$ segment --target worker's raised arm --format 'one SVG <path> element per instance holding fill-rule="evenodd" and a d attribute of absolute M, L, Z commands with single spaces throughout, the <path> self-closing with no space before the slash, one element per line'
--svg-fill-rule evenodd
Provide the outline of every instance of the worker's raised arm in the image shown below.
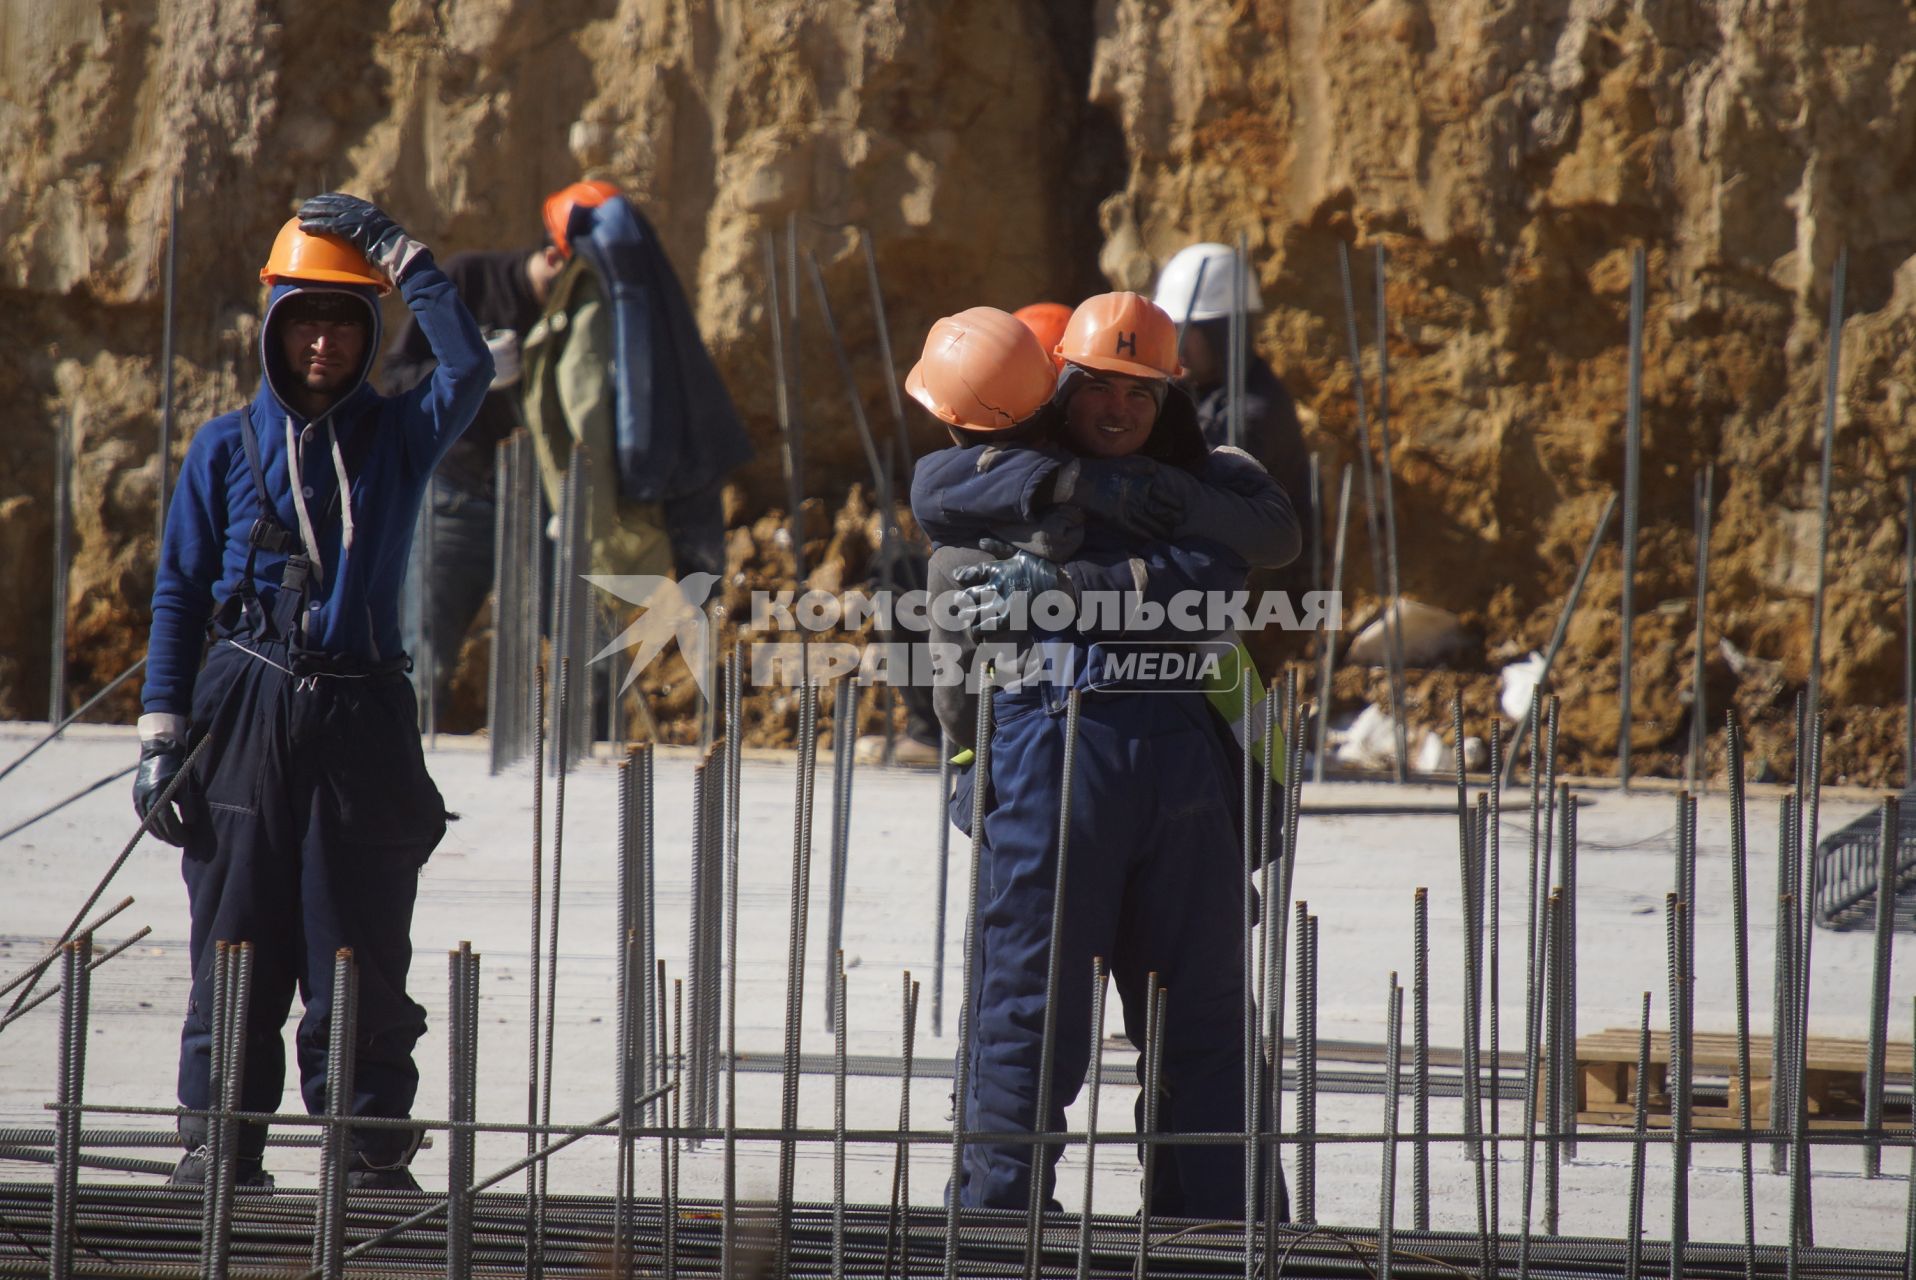
<path fill-rule="evenodd" d="M 438 365 L 430 378 L 408 392 L 403 401 L 409 460 L 416 469 L 430 472 L 472 420 L 493 380 L 494 365 L 481 333 L 450 280 L 437 267 L 429 250 L 403 230 L 392 218 L 370 202 L 337 192 L 308 199 L 299 212 L 301 230 L 336 235 L 346 240 L 399 288 Z"/>

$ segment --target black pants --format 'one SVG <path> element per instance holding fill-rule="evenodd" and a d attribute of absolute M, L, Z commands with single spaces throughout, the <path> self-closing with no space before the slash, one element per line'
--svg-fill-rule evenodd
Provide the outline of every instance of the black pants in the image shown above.
<path fill-rule="evenodd" d="M 253 974 L 240 1105 L 246 1111 L 277 1111 L 283 1092 L 285 1068 L 281 1031 L 296 990 L 305 1004 L 295 1041 L 303 1096 L 308 1112 L 321 1113 L 327 1104 L 326 1062 L 335 952 L 350 947 L 357 967 L 359 997 L 352 1114 L 396 1118 L 408 1117 L 419 1080 L 411 1050 L 425 1029 L 424 1010 L 405 994 L 418 872 L 445 831 L 445 807 L 423 764 L 412 685 L 403 673 L 297 676 L 284 645 L 246 641 L 216 644 L 196 685 L 192 737 L 215 736 L 189 785 L 189 833 L 182 864 L 191 906 L 192 993 L 182 1034 L 177 1094 L 185 1108 L 209 1107 L 210 1019 L 216 942 L 253 943 Z M 416 1143 L 404 1129 L 354 1130 L 351 1146 L 372 1165 L 405 1160 Z M 259 1155 L 265 1131 L 250 1125 L 240 1136 L 241 1154 Z M 182 1128 L 190 1146 L 202 1125 Z"/>

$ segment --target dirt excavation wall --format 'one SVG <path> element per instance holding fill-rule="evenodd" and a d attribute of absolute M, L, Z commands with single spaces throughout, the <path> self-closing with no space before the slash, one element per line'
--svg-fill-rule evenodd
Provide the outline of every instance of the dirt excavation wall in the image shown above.
<path fill-rule="evenodd" d="M 1413 674 L 1421 718 L 1439 724 L 1457 683 L 1487 712 L 1498 667 L 1543 643 L 1605 498 L 1621 482 L 1630 252 L 1648 250 L 1644 495 L 1636 667 L 1638 772 L 1670 771 L 1685 736 L 1693 606 L 1692 480 L 1717 463 L 1708 623 L 1712 698 L 1757 722 L 1751 767 L 1792 768 L 1782 724 L 1807 668 L 1828 286 L 1837 250 L 1849 249 L 1825 647 L 1832 780 L 1900 780 L 1902 475 L 1916 463 L 1908 406 L 1916 365 L 1916 20 L 1900 0 L 1640 6 L 1606 0 L 1293 0 L 671 2 L 667 0 L 346 0 L 333 4 L 0 0 L 0 467 L 0 555 L 10 586 L 0 617 L 0 716 L 44 715 L 55 421 L 70 411 L 79 444 L 68 682 L 87 692 L 142 652 L 151 579 L 165 209 L 174 183 L 182 190 L 176 382 L 181 431 L 238 402 L 257 378 L 258 263 L 299 196 L 334 185 L 380 200 L 440 251 L 534 242 L 539 195 L 585 171 L 621 182 L 654 217 L 761 450 L 733 495 L 735 565 L 753 581 L 777 578 L 778 467 L 761 238 L 796 216 L 800 246 L 816 252 L 873 422 L 891 422 L 855 226 L 873 235 L 901 369 L 938 313 L 1150 284 L 1158 265 L 1185 242 L 1247 234 L 1266 304 L 1256 340 L 1309 412 L 1309 438 L 1332 481 L 1357 453 L 1335 250 L 1353 245 L 1359 296 L 1371 294 L 1373 245 L 1387 248 L 1391 425 L 1405 592 L 1457 613 L 1482 646 L 1454 672 Z M 1557 671 L 1571 768 L 1614 767 L 1620 554 L 1611 539 Z M 816 550 L 855 574 L 869 522 L 835 514 L 866 471 L 814 310 L 801 349 Z M 1355 521 L 1351 554 L 1360 614 L 1369 598 L 1368 550 Z M 1342 700 L 1382 688 L 1356 670 L 1339 679 Z"/>

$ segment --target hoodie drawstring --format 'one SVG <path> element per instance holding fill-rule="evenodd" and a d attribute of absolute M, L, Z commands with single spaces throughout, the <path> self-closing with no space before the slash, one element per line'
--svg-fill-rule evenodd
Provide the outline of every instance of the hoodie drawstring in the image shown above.
<path fill-rule="evenodd" d="M 289 415 L 285 420 L 286 444 L 289 461 L 289 477 L 300 535 L 311 563 L 315 585 L 324 585 L 324 567 L 306 500 L 297 432 Z M 329 415 L 322 420 L 325 424 L 340 493 L 343 529 L 342 536 L 342 561 L 352 547 L 354 534 L 350 481 L 344 464 L 343 455 Z"/>

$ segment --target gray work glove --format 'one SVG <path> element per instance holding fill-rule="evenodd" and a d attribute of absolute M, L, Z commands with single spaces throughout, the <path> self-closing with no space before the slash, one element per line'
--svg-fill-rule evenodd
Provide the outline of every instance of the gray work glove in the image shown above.
<path fill-rule="evenodd" d="M 962 566 L 952 572 L 952 580 L 959 588 L 956 612 L 963 623 L 965 635 L 975 644 L 988 634 L 1008 631 L 1015 597 L 1025 595 L 1027 616 L 1032 602 L 1045 592 L 1059 592 L 1075 602 L 1077 591 L 1062 566 L 989 537 L 980 541 L 980 548 L 1000 559 Z"/>
<path fill-rule="evenodd" d="M 1148 460 L 1109 460 L 1083 459 L 1057 489 L 1056 497 L 1139 537 L 1159 542 L 1171 536 L 1185 516 L 1183 498 L 1162 482 L 1157 464 Z"/>
<path fill-rule="evenodd" d="M 187 840 L 186 824 L 175 800 L 169 799 L 162 803 L 162 797 L 183 768 L 187 753 L 183 743 L 172 737 L 159 737 L 143 741 L 133 789 L 133 797 L 136 811 L 143 820 L 151 814 L 150 829 L 157 838 L 176 847 L 183 847 Z"/>
<path fill-rule="evenodd" d="M 339 192 L 330 192 L 308 199 L 298 210 L 301 230 L 311 233 L 335 235 L 349 242 L 376 268 L 383 272 L 392 283 L 398 284 L 414 259 L 425 251 L 425 245 L 413 239 L 388 215 L 371 202 Z"/>

